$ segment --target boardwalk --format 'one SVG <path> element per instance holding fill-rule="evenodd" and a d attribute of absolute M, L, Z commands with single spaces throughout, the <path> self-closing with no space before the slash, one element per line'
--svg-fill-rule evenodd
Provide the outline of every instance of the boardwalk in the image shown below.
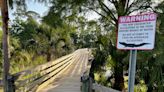
<path fill-rule="evenodd" d="M 75 58 L 74 57 L 74 61 L 71 65 L 63 74 L 59 75 L 59 77 L 55 79 L 53 83 L 49 85 L 40 91 L 38 92 L 81 92 L 80 89 L 81 84 L 80 82 L 80 78 L 84 71 L 86 70 L 88 61 L 88 50 L 86 49 L 79 49 L 81 50 L 77 50 L 74 56 Z"/>

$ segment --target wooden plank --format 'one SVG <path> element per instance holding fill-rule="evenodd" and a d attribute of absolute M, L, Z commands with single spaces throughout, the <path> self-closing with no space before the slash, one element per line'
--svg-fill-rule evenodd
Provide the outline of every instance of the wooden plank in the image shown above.
<path fill-rule="evenodd" d="M 30 74 L 34 74 L 32 73 L 43 70 L 47 68 L 48 67 L 50 67 L 54 65 L 55 64 L 59 63 L 64 60 L 74 56 L 73 52 L 72 54 L 67 55 L 60 58 L 54 61 L 49 62 L 45 64 L 43 64 L 35 68 L 34 68 L 27 70 L 14 74 L 13 73 L 13 77 L 14 75 L 16 80 L 21 78 Z"/>
<path fill-rule="evenodd" d="M 26 86 L 21 88 L 23 89 L 19 88 L 18 89 L 17 91 L 20 92 L 18 91 L 22 92 L 22 91 L 19 90 L 23 90 L 23 92 L 27 92 L 31 92 L 30 89 L 31 91 L 34 87 L 38 86 L 37 87 L 43 82 L 47 80 L 57 74 L 60 70 L 58 71 L 54 71 L 53 73 L 46 75 L 48 76 L 43 76 L 39 79 L 34 81 L 33 82 L 26 85 L 24 85 Z M 62 71 L 61 67 L 60 68 Z M 65 64 L 65 66 L 66 66 L 66 65 Z M 62 66 L 62 68 L 63 68 L 63 67 Z"/>
<path fill-rule="evenodd" d="M 63 66 L 59 68 L 57 69 L 59 70 L 54 71 L 49 74 L 48 74 L 45 76 L 44 76 L 41 78 L 35 81 L 32 81 L 34 82 L 27 85 L 26 85 L 25 89 L 26 87 L 27 90 L 28 91 L 34 87 L 36 85 L 40 84 L 45 81 L 46 81 L 52 77 L 55 77 L 56 73 L 57 74 L 62 70 L 68 65 L 71 63 L 68 63 Z"/>
<path fill-rule="evenodd" d="M 80 57 L 80 54 L 77 58 L 76 56 L 76 60 L 75 58 L 68 66 L 55 76 L 50 79 L 47 81 L 41 84 L 36 91 L 37 92 L 38 92 L 46 86 L 54 81 L 55 77 L 56 78 L 61 74 L 72 65 L 73 62 L 77 61 Z"/>
<path fill-rule="evenodd" d="M 17 88 L 19 88 L 18 92 L 23 92 L 21 91 L 27 90 L 27 92 L 29 92 L 28 90 L 33 88 L 33 90 L 39 87 L 40 88 L 41 88 L 47 84 L 48 84 L 53 80 L 60 74 L 70 66 L 75 60 L 76 59 L 72 60 L 74 59 L 72 58 L 77 58 L 77 54 L 78 50 L 75 51 L 75 52 L 68 55 L 62 57 L 54 61 L 50 62 L 47 63 L 39 66 L 35 68 L 21 72 L 14 74 L 16 80 L 15 84 L 17 85 Z M 27 86 L 25 87 L 20 87 L 22 86 Z M 24 77 L 24 79 L 20 79 L 22 78 Z M 45 81 L 47 82 L 44 82 Z M 43 85 L 40 85 L 41 84 Z"/>
<path fill-rule="evenodd" d="M 36 75 L 24 80 L 16 82 L 19 84 L 17 86 L 16 84 L 17 88 L 25 85 L 31 82 L 32 82 L 38 78 L 43 76 L 57 69 L 63 65 L 71 60 L 73 58 L 70 58 L 56 65 L 46 69 L 46 70 L 40 72 Z M 37 75 L 38 75 L 38 76 L 37 77 Z"/>
<path fill-rule="evenodd" d="M 85 64 L 85 65 L 87 64 L 82 62 L 85 61 L 87 57 L 84 56 L 85 59 L 84 60 L 82 56 L 85 54 L 87 55 L 86 50 L 84 50 L 80 51 L 79 53 L 77 53 L 80 57 L 81 58 L 76 60 L 80 61 L 80 63 L 76 63 L 74 62 L 69 69 L 71 70 L 68 70 L 65 72 L 64 73 L 62 76 L 58 77 L 59 79 L 56 80 L 51 84 L 45 87 L 40 90 L 36 91 L 39 92 L 81 92 L 80 89 L 80 85 L 81 85 L 80 81 L 80 77 L 81 75 L 77 72 L 80 71 L 76 69 L 86 69 L 87 66 L 79 67 L 82 65 L 80 64 Z M 74 72 L 72 77 L 71 75 L 73 71 L 73 70 L 77 70 L 75 75 Z M 84 67 L 86 68 L 83 68 Z"/>
<path fill-rule="evenodd" d="M 66 65 L 60 67 L 58 67 L 57 70 L 52 72 L 53 73 L 48 74 L 45 76 L 31 83 L 33 84 L 32 85 L 36 85 L 40 83 L 42 82 L 40 81 L 44 81 L 52 77 L 52 76 L 55 77 L 54 74 L 57 74 L 64 69 L 65 66 L 68 66 Z M 25 89 L 30 89 L 35 86 L 32 86 L 29 88 L 26 87 Z M 71 63 L 69 62 L 65 62 L 68 63 L 69 66 Z M 25 86 L 31 85 L 30 83 L 29 85 L 28 83 L 28 85 Z M 50 77 L 47 77 L 48 76 Z"/>

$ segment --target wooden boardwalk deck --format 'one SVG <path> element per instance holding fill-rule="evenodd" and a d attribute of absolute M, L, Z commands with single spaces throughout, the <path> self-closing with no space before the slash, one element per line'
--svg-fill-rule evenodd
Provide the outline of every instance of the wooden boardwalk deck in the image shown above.
<path fill-rule="evenodd" d="M 65 73 L 63 73 L 56 78 L 53 83 L 52 83 L 43 89 L 38 92 L 81 92 L 80 89 L 81 84 L 80 79 L 81 76 L 85 71 L 87 67 L 88 59 L 88 53 L 89 53 L 87 49 L 79 49 L 78 51 L 77 49 L 75 56 L 74 61 L 68 69 L 63 72 Z"/>

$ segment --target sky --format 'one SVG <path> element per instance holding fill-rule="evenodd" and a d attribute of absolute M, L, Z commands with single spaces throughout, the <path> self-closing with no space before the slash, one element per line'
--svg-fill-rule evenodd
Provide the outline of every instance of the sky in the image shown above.
<path fill-rule="evenodd" d="M 41 15 L 39 16 L 43 16 L 46 15 L 47 11 L 48 13 L 49 6 L 47 6 L 44 4 L 39 3 L 35 2 L 32 1 L 34 0 L 26 0 L 28 11 L 32 11 L 30 10 L 37 12 L 39 14 Z M 100 16 L 94 12 L 90 12 L 92 13 L 87 14 L 86 18 L 89 20 L 93 20 L 98 18 Z M 10 19 L 14 19 L 14 16 L 11 14 L 15 11 L 14 10 L 10 10 L 9 13 L 9 15 Z M 152 0 L 157 3 L 158 3 L 164 0 Z"/>
<path fill-rule="evenodd" d="M 27 10 L 30 11 L 34 11 L 38 13 L 39 15 L 40 13 L 40 17 L 41 16 L 45 15 L 48 10 L 48 6 L 44 6 L 46 5 L 40 3 L 34 2 L 30 0 L 28 1 L 29 0 L 25 1 L 27 2 Z M 14 16 L 11 14 L 16 10 L 13 9 L 12 11 L 10 8 L 9 13 L 9 15 L 10 19 L 14 19 Z"/>
<path fill-rule="evenodd" d="M 37 13 L 41 14 L 41 16 L 45 15 L 46 12 L 48 12 L 48 6 L 46 6 L 43 4 L 35 2 L 26 2 L 28 3 L 27 8 L 28 6 L 28 10 L 32 10 L 37 12 Z"/>
<path fill-rule="evenodd" d="M 48 13 L 49 6 L 47 6 L 44 4 L 39 3 L 35 2 L 31 1 L 33 0 L 28 0 L 26 1 L 27 5 L 27 10 L 30 11 L 34 11 L 39 14 L 41 15 L 39 16 L 43 16 L 46 15 L 47 11 Z M 87 14 L 86 18 L 89 20 L 97 19 L 99 17 L 98 14 L 94 13 L 96 12 L 92 12 L 88 14 Z M 14 16 L 11 14 L 15 11 L 13 10 L 9 10 L 9 16 L 11 20 L 14 19 Z"/>

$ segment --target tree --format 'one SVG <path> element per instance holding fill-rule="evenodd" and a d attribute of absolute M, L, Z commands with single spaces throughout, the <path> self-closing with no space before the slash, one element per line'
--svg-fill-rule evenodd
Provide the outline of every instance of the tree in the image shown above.
<path fill-rule="evenodd" d="M 86 17 L 80 16 L 75 19 L 77 19 L 75 26 L 77 27 L 76 31 L 77 29 L 77 36 L 78 34 L 77 43 L 78 48 L 93 48 L 95 47 L 95 43 L 97 39 L 97 35 L 99 34 L 95 34 L 99 31 L 100 31 L 99 29 L 100 27 L 97 23 L 97 22 L 93 20 L 89 21 L 86 20 L 88 19 L 84 18 Z"/>
<path fill-rule="evenodd" d="M 2 19 L 3 29 L 2 27 L 3 31 L 3 60 L 4 58 L 3 63 L 3 76 L 4 90 L 6 92 L 10 91 L 9 90 L 7 86 L 8 86 L 8 78 L 7 80 L 9 73 L 9 68 L 10 66 L 9 59 L 8 55 L 9 57 L 8 46 L 8 18 L 9 20 L 8 15 L 8 5 L 7 0 L 1 0 L 1 4 L 0 2 L 1 6 L 0 4 L 1 8 Z"/>

